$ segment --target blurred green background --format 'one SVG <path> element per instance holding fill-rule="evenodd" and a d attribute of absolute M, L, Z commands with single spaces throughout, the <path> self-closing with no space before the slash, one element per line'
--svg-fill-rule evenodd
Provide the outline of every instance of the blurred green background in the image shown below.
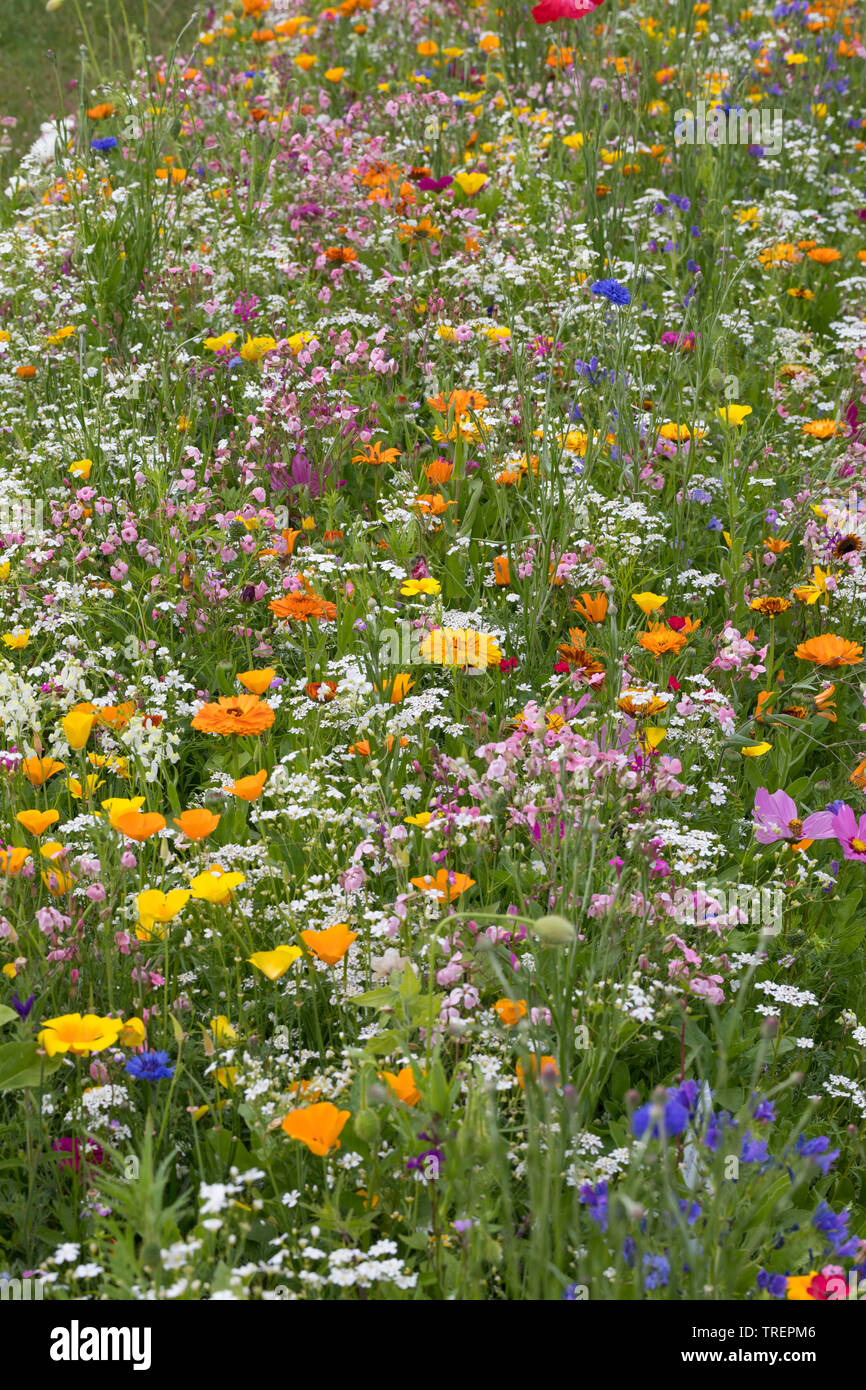
<path fill-rule="evenodd" d="M 80 46 L 84 43 L 83 20 L 96 62 L 87 61 L 86 80 L 90 87 L 104 74 L 132 73 L 133 55 L 128 36 L 138 36 L 150 54 L 168 52 L 190 15 L 210 8 L 193 0 L 78 0 L 64 0 L 58 9 L 48 13 L 45 0 L 0 0 L 0 116 L 15 116 L 20 124 L 11 132 L 14 150 L 23 152 L 39 132 L 40 124 L 59 112 L 75 110 L 78 103 L 77 83 L 81 75 Z M 218 14 L 231 5 L 215 3 Z M 191 27 L 189 38 L 197 32 Z"/>

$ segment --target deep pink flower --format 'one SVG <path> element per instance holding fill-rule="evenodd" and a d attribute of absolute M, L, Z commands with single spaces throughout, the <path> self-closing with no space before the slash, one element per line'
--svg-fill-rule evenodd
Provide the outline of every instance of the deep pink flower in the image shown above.
<path fill-rule="evenodd" d="M 578 19 L 592 12 L 601 4 L 603 0 L 541 0 L 531 11 L 536 24 L 554 22 L 560 19 Z"/>
<path fill-rule="evenodd" d="M 842 846 L 844 859 L 855 860 L 866 863 L 866 815 L 862 816 L 858 820 L 854 811 L 845 803 L 836 814 L 832 815 L 832 833 Z"/>

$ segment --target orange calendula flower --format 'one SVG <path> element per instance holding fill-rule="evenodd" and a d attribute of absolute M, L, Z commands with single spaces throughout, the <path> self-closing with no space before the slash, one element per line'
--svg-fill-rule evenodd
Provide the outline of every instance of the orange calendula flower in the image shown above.
<path fill-rule="evenodd" d="M 806 422 L 801 427 L 803 433 L 815 438 L 823 440 L 835 436 L 839 431 L 840 427 L 836 421 L 832 419 L 825 418 Z"/>
<path fill-rule="evenodd" d="M 606 619 L 608 605 L 608 599 L 603 591 L 593 596 L 585 592 L 578 598 L 572 598 L 572 608 L 592 624 L 600 624 Z"/>
<path fill-rule="evenodd" d="M 245 801 L 250 802 L 257 800 L 261 794 L 268 777 L 267 771 L 263 769 L 258 772 L 237 780 L 228 786 L 228 790 L 234 795 Z"/>
<path fill-rule="evenodd" d="M 65 764 L 50 757 L 29 757 L 22 761 L 21 770 L 29 782 L 35 787 L 41 787 L 54 775 L 65 768 Z"/>
<path fill-rule="evenodd" d="M 203 705 L 191 722 L 191 727 L 197 730 L 227 736 L 234 734 L 243 735 L 259 735 L 272 726 L 275 719 L 274 709 L 256 695 L 249 694 L 237 697 L 220 697 L 217 703 L 210 703 Z"/>
<path fill-rule="evenodd" d="M 396 1099 L 411 1107 L 417 1104 L 421 1097 L 421 1093 L 416 1084 L 412 1066 L 404 1066 L 398 1073 L 384 1072 L 379 1074 L 381 1079 L 385 1080 L 390 1090 Z"/>
<path fill-rule="evenodd" d="M 292 1111 L 284 1117 L 281 1127 L 288 1136 L 304 1143 L 311 1152 L 319 1156 L 325 1156 L 332 1150 L 340 1147 L 340 1135 L 351 1114 L 348 1110 L 340 1110 L 330 1102 L 322 1102 Z"/>
<path fill-rule="evenodd" d="M 571 666 L 578 667 L 588 676 L 604 673 L 604 664 L 597 659 L 598 654 L 596 650 L 591 651 L 586 648 L 586 635 L 580 628 L 569 628 L 569 642 L 557 645 L 557 654 Z"/>
<path fill-rule="evenodd" d="M 656 658 L 666 654 L 679 654 L 687 644 L 687 637 L 685 633 L 675 631 L 667 627 L 663 623 L 651 624 L 648 630 L 638 635 L 638 643 Z"/>
<path fill-rule="evenodd" d="M 776 616 L 787 611 L 792 607 L 791 602 L 783 597 L 769 596 L 763 596 L 752 600 L 749 608 L 766 616 Z"/>
<path fill-rule="evenodd" d="M 782 554 L 786 549 L 790 548 L 790 542 L 773 538 L 769 538 L 764 541 L 765 547 L 772 553 L 778 555 Z"/>
<path fill-rule="evenodd" d="M 86 114 L 89 119 L 96 121 L 105 119 L 114 114 L 116 108 L 112 103 L 106 102 L 87 109 Z"/>
<path fill-rule="evenodd" d="M 434 892 L 440 902 L 452 902 L 464 892 L 474 885 L 475 881 L 466 875 L 443 868 L 437 871 L 435 877 L 428 875 L 411 879 L 411 884 L 424 893 Z"/>
<path fill-rule="evenodd" d="M 528 1012 L 526 1001 L 522 1000 L 513 1001 L 507 998 L 501 998 L 493 1005 L 494 1009 L 503 1025 L 507 1027 L 515 1026 Z"/>
<path fill-rule="evenodd" d="M 350 931 L 346 923 L 337 923 L 322 931 L 305 930 L 300 933 L 302 939 L 309 950 L 326 965 L 333 966 L 341 960 L 357 937 L 359 933 Z"/>
<path fill-rule="evenodd" d="M 173 818 L 173 822 L 188 839 L 195 841 L 205 838 L 216 829 L 221 819 L 220 815 L 203 808 L 195 808 L 183 812 L 179 817 Z"/>
<path fill-rule="evenodd" d="M 833 668 L 860 663 L 863 657 L 863 649 L 862 645 L 844 639 L 834 634 L 824 634 L 809 639 L 796 647 L 795 654 L 798 658 L 811 662 L 816 665 Z"/>
<path fill-rule="evenodd" d="M 337 613 L 336 605 L 313 594 L 303 593 L 292 593 L 269 603 L 269 608 L 277 618 L 307 623 L 311 618 L 319 621 L 334 621 Z"/>

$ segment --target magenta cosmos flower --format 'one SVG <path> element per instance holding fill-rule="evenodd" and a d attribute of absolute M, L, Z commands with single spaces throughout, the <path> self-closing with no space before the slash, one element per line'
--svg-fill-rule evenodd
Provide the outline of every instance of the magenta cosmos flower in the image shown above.
<path fill-rule="evenodd" d="M 825 811 L 813 813 L 801 821 L 794 800 L 782 789 L 772 794 L 765 788 L 759 788 L 756 793 L 753 813 L 756 826 L 756 838 L 760 844 L 771 844 L 779 840 L 828 839 L 835 836 L 833 815 Z"/>
<path fill-rule="evenodd" d="M 845 859 L 866 862 L 866 815 L 860 817 L 859 822 L 854 812 L 847 804 L 843 804 L 837 813 L 832 816 L 832 833 L 842 846 Z"/>

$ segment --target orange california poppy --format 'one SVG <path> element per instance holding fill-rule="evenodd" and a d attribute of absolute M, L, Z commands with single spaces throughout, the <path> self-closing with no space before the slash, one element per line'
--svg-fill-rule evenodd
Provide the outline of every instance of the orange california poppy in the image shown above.
<path fill-rule="evenodd" d="M 188 839 L 195 841 L 205 838 L 215 830 L 221 819 L 220 815 L 203 808 L 193 808 L 183 812 L 179 817 L 173 818 L 173 822 Z"/>
<path fill-rule="evenodd" d="M 29 782 L 35 787 L 40 787 L 58 772 L 64 769 L 65 764 L 50 757 L 30 757 L 23 760 L 21 766 L 21 770 Z"/>
<path fill-rule="evenodd" d="M 417 1104 L 421 1097 L 421 1093 L 416 1084 L 412 1066 L 404 1066 L 398 1073 L 386 1072 L 380 1073 L 380 1078 L 386 1081 L 389 1089 L 396 1099 L 411 1107 Z"/>
<path fill-rule="evenodd" d="M 20 872 L 31 853 L 30 849 L 15 846 L 7 850 L 0 850 L 0 874 L 14 876 Z"/>
<path fill-rule="evenodd" d="M 435 891 L 437 897 L 440 902 L 452 902 L 476 882 L 464 874 L 440 868 L 434 877 L 428 875 L 411 879 L 411 884 L 421 891 L 427 893 Z"/>
<path fill-rule="evenodd" d="M 351 1114 L 348 1110 L 342 1111 L 330 1102 L 321 1102 L 316 1104 L 290 1111 L 283 1119 L 281 1127 L 288 1136 L 304 1143 L 315 1155 L 324 1156 L 333 1149 L 341 1147 L 339 1136 Z"/>
<path fill-rule="evenodd" d="M 811 662 L 816 665 L 833 668 L 849 665 L 859 664 L 863 656 L 863 649 L 862 645 L 846 640 L 834 634 L 823 634 L 816 637 L 811 638 L 797 646 L 794 654 L 801 659 Z"/>
<path fill-rule="evenodd" d="M 498 586 L 505 587 L 510 586 L 510 567 L 508 555 L 502 555 L 495 558 L 493 562 L 493 570 L 495 582 Z"/>
<path fill-rule="evenodd" d="M 358 932 L 351 932 L 346 923 L 337 923 L 323 931 L 305 930 L 300 933 L 302 939 L 312 954 L 329 966 L 333 966 L 341 960 L 357 937 Z"/>
<path fill-rule="evenodd" d="M 228 790 L 234 795 L 245 801 L 250 802 L 257 800 L 261 794 L 268 777 L 268 773 L 264 768 L 256 773 L 237 780 L 228 786 Z"/>
<path fill-rule="evenodd" d="M 127 811 L 117 817 L 112 823 L 125 837 L 140 842 L 144 841 L 156 833 L 165 828 L 165 819 L 161 814 L 144 812 L 137 810 Z"/>
<path fill-rule="evenodd" d="M 267 668 L 260 670 L 251 670 L 237 674 L 237 679 L 249 693 L 259 696 L 263 695 L 269 688 L 277 673 L 274 668 Z"/>
<path fill-rule="evenodd" d="M 539 1072 L 542 1078 L 558 1080 L 559 1076 L 557 1065 L 554 1056 L 544 1055 L 539 1060 L 535 1054 L 530 1054 L 530 1069 L 533 1077 L 539 1077 Z M 516 1065 L 516 1072 L 521 1089 L 525 1089 L 525 1071 L 519 1060 Z"/>
<path fill-rule="evenodd" d="M 233 734 L 246 735 L 259 735 L 274 724 L 275 716 L 274 710 L 256 695 L 248 694 L 237 697 L 220 697 L 218 702 L 203 705 L 191 722 L 191 727 L 199 731 L 215 733 L 225 736 Z"/>
<path fill-rule="evenodd" d="M 41 836 L 47 828 L 59 820 L 59 812 L 55 810 L 40 811 L 35 809 L 18 812 L 16 818 L 30 833 L 36 836 Z"/>
<path fill-rule="evenodd" d="M 526 1001 L 522 1000 L 513 1001 L 507 998 L 500 998 L 493 1007 L 503 1025 L 507 1027 L 515 1026 L 528 1012 Z"/>

